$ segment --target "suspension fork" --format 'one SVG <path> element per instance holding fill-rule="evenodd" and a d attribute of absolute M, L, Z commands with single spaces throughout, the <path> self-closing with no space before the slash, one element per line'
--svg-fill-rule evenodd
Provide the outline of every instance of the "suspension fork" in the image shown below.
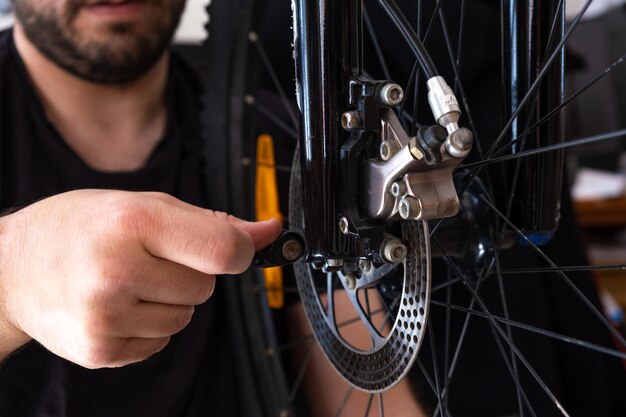
<path fill-rule="evenodd" d="M 503 82 L 505 102 L 504 120 L 508 120 L 516 111 L 550 55 L 563 38 L 565 25 L 564 0 L 503 0 L 502 5 L 503 54 Z M 508 197 L 501 197 L 500 201 L 503 208 L 512 207 L 511 219 L 537 243 L 544 243 L 550 239 L 559 222 L 563 164 L 563 150 L 522 159 L 517 167 L 515 163 L 505 174 L 509 179 L 518 176 L 516 189 L 504 190 L 503 196 L 514 191 L 514 204 L 510 204 Z M 564 80 L 564 47 L 545 76 L 535 97 L 531 98 L 514 120 L 509 133 L 509 151 L 514 154 L 526 149 L 538 148 L 562 142 L 564 138 L 564 123 L 562 111 L 548 121 L 528 131 L 526 130 L 562 103 Z"/>
<path fill-rule="evenodd" d="M 327 262 L 340 264 L 342 255 L 349 255 L 344 241 L 346 237 L 339 232 L 338 222 L 341 209 L 338 205 L 338 193 L 342 192 L 338 150 L 347 137 L 339 122 L 349 95 L 349 80 L 362 74 L 362 41 L 361 0 L 293 0 L 294 12 L 295 56 L 297 71 L 297 97 L 300 108 L 301 128 L 299 141 L 302 183 L 302 205 L 304 212 L 304 233 L 307 246 L 307 260 L 311 262 Z"/>

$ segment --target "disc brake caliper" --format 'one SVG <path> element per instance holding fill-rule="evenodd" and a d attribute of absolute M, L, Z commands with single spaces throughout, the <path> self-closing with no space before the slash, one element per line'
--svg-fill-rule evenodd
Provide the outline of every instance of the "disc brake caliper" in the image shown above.
<path fill-rule="evenodd" d="M 428 81 L 429 93 L 428 97 L 437 125 L 420 128 L 415 136 L 411 137 L 407 134 L 394 111 L 389 108 L 380 110 L 380 143 L 378 157 L 365 160 L 363 172 L 363 186 L 366 191 L 362 201 L 366 216 L 382 220 L 425 220 L 455 216 L 459 209 L 459 202 L 452 178 L 453 172 L 468 154 L 473 142 L 471 130 L 459 127 L 460 107 L 451 89 L 441 77 L 435 77 Z"/>

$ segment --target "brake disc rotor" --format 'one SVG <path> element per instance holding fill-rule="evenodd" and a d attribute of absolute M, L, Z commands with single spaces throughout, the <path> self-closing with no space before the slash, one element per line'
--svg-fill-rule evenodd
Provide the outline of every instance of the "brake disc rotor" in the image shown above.
<path fill-rule="evenodd" d="M 338 373 L 353 386 L 366 392 L 377 393 L 390 389 L 404 377 L 413 365 L 424 337 L 430 298 L 430 250 L 428 242 L 428 227 L 426 222 L 402 222 L 402 240 L 407 247 L 407 256 L 401 264 L 386 264 L 378 268 L 373 268 L 351 284 L 343 272 L 323 274 L 304 262 L 294 265 L 296 280 L 302 303 L 316 339 L 329 361 Z M 388 305 L 387 317 L 391 326 L 386 336 L 382 335 L 359 301 L 357 291 L 375 287 L 389 274 L 401 274 L 402 290 L 400 295 Z M 369 349 L 356 348 L 340 334 L 339 328 L 341 324 L 336 321 L 334 304 L 336 291 L 345 291 L 354 309 L 353 319 L 360 321 L 371 337 L 373 343 Z M 290 190 L 290 221 L 292 225 L 302 225 L 302 212 L 299 165 L 295 157 Z M 322 281 L 328 289 L 326 307 L 317 291 Z M 332 283 L 338 280 L 344 285 L 342 289 L 334 289 Z"/>

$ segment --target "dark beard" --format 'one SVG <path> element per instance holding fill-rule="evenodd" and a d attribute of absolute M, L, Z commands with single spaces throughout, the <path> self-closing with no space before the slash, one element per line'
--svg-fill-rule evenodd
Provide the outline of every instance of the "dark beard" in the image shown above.
<path fill-rule="evenodd" d="M 53 14 L 35 10 L 28 2 L 17 0 L 14 3 L 14 12 L 26 35 L 42 54 L 68 72 L 82 79 L 92 82 L 104 84 L 124 84 L 132 82 L 147 72 L 157 61 L 169 46 L 180 19 L 185 2 L 181 1 L 171 5 L 169 22 L 153 24 L 146 33 L 136 33 L 132 24 L 121 23 L 108 25 L 109 38 L 98 42 L 93 41 L 81 42 L 71 25 L 84 3 L 79 0 L 70 0 L 62 15 L 58 16 Z"/>

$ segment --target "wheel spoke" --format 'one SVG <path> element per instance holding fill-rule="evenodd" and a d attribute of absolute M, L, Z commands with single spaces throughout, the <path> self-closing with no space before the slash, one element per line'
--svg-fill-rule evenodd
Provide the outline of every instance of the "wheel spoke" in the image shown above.
<path fill-rule="evenodd" d="M 566 343 L 590 350 L 596 351 L 619 359 L 626 360 L 626 352 L 620 351 L 575 338 L 563 335 L 547 330 L 512 320 L 497 316 L 493 316 L 493 319 L 503 324 L 508 325 Z M 489 319 L 489 315 L 473 309 L 436 300 L 431 300 L 431 304 L 469 314 L 477 317 Z"/>
<path fill-rule="evenodd" d="M 338 410 L 336 414 L 335 413 L 335 417 L 341 417 L 346 406 L 352 393 L 353 393 L 354 387 L 350 386 L 347 392 L 341 402 Z"/>
<path fill-rule="evenodd" d="M 608 140 L 622 138 L 626 136 L 626 129 L 623 129 L 612 132 L 586 137 L 562 143 L 547 146 L 535 149 L 525 151 L 510 155 L 506 155 L 464 165 L 463 168 L 469 169 L 472 168 L 481 168 L 485 166 L 517 159 L 541 154 L 554 151 L 583 145 L 587 144 L 600 142 Z M 476 177 L 478 170 L 473 170 L 467 183 Z"/>
<path fill-rule="evenodd" d="M 288 125 L 276 115 L 276 113 L 269 109 L 264 105 L 260 103 L 255 99 L 251 96 L 246 96 L 246 103 L 252 106 L 276 125 L 296 141 L 298 140 L 298 134 L 296 130 Z"/>
<path fill-rule="evenodd" d="M 370 37 L 375 52 L 379 62 L 383 71 L 384 76 L 387 80 L 391 80 L 391 76 L 385 59 L 377 37 L 367 11 L 367 9 L 364 4 L 363 9 L 363 16 L 366 28 Z"/>
<path fill-rule="evenodd" d="M 508 321 L 510 318 L 506 294 L 502 277 L 499 255 L 499 246 L 494 235 L 493 228 L 491 231 L 491 238 L 492 244 L 495 249 L 495 253 L 494 260 L 498 285 L 502 307 L 503 309 L 504 316 Z M 515 379 L 519 381 L 519 376 L 517 360 L 512 350 L 510 350 L 510 358 Z M 518 385 L 517 390 L 518 404 L 520 417 L 524 417 L 524 409 L 522 399 L 522 392 Z M 506 329 L 508 337 L 512 341 L 514 340 L 510 324 L 506 324 Z"/>
<path fill-rule="evenodd" d="M 288 397 L 288 405 L 292 405 L 298 390 L 303 380 L 304 375 L 306 371 L 311 360 L 315 345 L 314 340 L 310 340 L 308 348 L 303 361 L 298 372 L 294 385 L 291 390 Z"/>
<path fill-rule="evenodd" d="M 476 147 L 478 154 L 481 159 L 483 158 L 483 151 L 474 120 L 463 85 L 460 75 L 460 70 L 457 64 L 457 58 L 455 57 L 443 11 L 444 10 L 440 8 L 438 12 L 439 17 L 445 42 L 452 68 L 454 72 L 455 80 L 455 86 L 458 87 L 466 114 L 472 131 L 474 135 Z"/>
<path fill-rule="evenodd" d="M 365 412 L 364 417 L 369 417 L 372 403 L 373 402 L 374 394 L 370 394 L 366 408 Z"/>
<path fill-rule="evenodd" d="M 562 279 L 574 292 L 609 331 L 625 348 L 626 346 L 626 342 L 622 336 L 611 324 L 606 318 L 580 290 L 567 276 L 563 271 L 555 271 Z M 529 240 L 525 234 L 507 218 L 487 199 L 483 193 L 480 197 L 497 215 L 523 239 L 529 244 L 532 249 L 552 267 L 558 267 L 552 261 L 539 247 Z"/>
<path fill-rule="evenodd" d="M 569 272 L 576 272 L 597 271 L 604 270 L 602 271 L 612 270 L 619 271 L 617 270 L 626 271 L 626 264 L 618 264 L 614 265 L 594 265 L 572 266 L 567 266 L 539 268 L 510 269 L 505 269 L 500 272 L 504 275 L 507 274 L 529 274 L 546 273 Z"/>
<path fill-rule="evenodd" d="M 462 273 L 451 259 L 444 255 L 444 258 L 448 264 L 462 281 L 465 287 L 469 292 L 473 299 L 475 299 L 482 311 L 486 314 L 487 318 L 500 336 L 510 347 L 531 375 L 564 417 L 569 417 L 569 414 L 537 372 L 514 344 L 510 341 L 508 337 L 489 310 Z M 505 354 L 503 357 L 504 361 L 508 364 L 508 359 Z M 498 337 L 495 341 L 499 342 Z M 514 381 L 518 384 L 519 384 L 519 381 Z"/>
<path fill-rule="evenodd" d="M 249 35 L 249 39 L 256 47 L 258 53 L 272 81 L 272 82 L 280 97 L 284 107 L 291 120 L 293 128 L 296 129 L 299 125 L 298 118 L 294 112 L 293 107 L 288 99 L 276 73 L 275 69 L 264 48 L 261 41 L 260 41 L 256 32 L 251 32 Z"/>

